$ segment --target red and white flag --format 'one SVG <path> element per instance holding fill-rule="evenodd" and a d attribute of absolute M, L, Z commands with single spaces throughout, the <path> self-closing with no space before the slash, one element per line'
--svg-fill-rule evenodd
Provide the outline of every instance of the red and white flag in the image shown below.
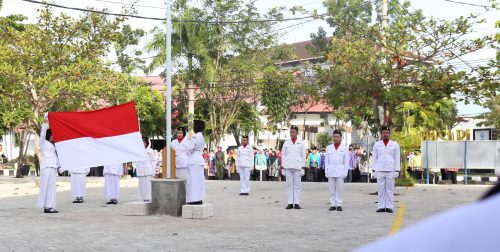
<path fill-rule="evenodd" d="M 129 101 L 129 103 L 88 112 L 52 112 L 48 114 L 49 124 L 51 128 L 60 164 L 62 169 L 71 171 L 78 168 L 91 167 L 136 161 L 146 160 L 147 158 L 139 129 L 138 121 L 134 103 Z"/>

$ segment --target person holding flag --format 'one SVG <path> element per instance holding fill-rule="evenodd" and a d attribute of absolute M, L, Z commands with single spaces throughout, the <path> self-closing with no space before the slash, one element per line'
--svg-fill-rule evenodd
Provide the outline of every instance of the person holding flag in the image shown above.
<path fill-rule="evenodd" d="M 147 158 L 146 160 L 136 162 L 136 172 L 139 179 L 139 198 L 145 202 L 151 202 L 152 188 L 151 179 L 154 173 L 155 155 L 153 149 L 149 147 L 150 143 L 148 137 L 143 137 L 143 141 Z"/>
<path fill-rule="evenodd" d="M 201 120 L 194 120 L 193 129 L 195 134 L 191 138 L 187 149 L 188 153 L 188 161 L 187 165 L 189 177 L 188 181 L 189 189 L 188 187 L 189 194 L 189 198 L 187 198 L 187 204 L 196 205 L 201 205 L 206 196 L 205 189 L 204 170 L 204 166 L 205 162 L 203 156 L 204 141 L 203 132 L 205 128 L 205 123 Z"/>
<path fill-rule="evenodd" d="M 56 177 L 57 171 L 60 167 L 58 158 L 52 135 L 52 132 L 47 122 L 47 112 L 45 115 L 45 121 L 42 125 L 40 136 L 40 147 L 44 157 L 41 164 L 41 168 L 40 187 L 38 199 L 38 206 L 44 209 L 44 213 L 59 213 L 55 208 L 56 204 Z"/>
<path fill-rule="evenodd" d="M 123 164 L 119 163 L 121 164 L 109 165 L 105 165 L 104 168 L 103 172 L 105 179 L 105 196 L 108 201 L 106 204 L 118 204 L 120 186 L 119 182 L 120 180 L 120 176 L 123 175 Z"/>
<path fill-rule="evenodd" d="M 188 181 L 189 183 L 188 162 L 188 152 L 189 140 L 185 139 L 187 131 L 185 127 L 177 127 L 176 132 L 176 139 L 172 140 L 171 144 L 171 148 L 175 150 L 175 165 L 176 177 L 183 179 L 185 179 L 186 187 L 186 198 L 190 198 L 189 193 L 190 195 L 189 186 Z"/>
<path fill-rule="evenodd" d="M 82 203 L 84 202 L 83 197 L 85 196 L 86 192 L 86 178 L 90 171 L 89 167 L 85 168 L 75 169 L 71 171 L 70 170 L 71 182 L 71 191 L 75 199 L 72 203 Z"/>

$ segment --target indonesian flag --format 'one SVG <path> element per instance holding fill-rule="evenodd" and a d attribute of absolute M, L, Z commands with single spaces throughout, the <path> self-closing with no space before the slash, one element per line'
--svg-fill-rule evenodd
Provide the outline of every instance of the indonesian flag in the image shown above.
<path fill-rule="evenodd" d="M 146 160 L 147 158 L 139 129 L 134 102 L 130 102 L 125 104 L 106 108 L 100 110 L 87 112 L 52 112 L 48 114 L 49 123 L 55 144 L 59 161 L 62 169 L 71 171 L 80 168 L 100 166 L 121 163 Z"/>

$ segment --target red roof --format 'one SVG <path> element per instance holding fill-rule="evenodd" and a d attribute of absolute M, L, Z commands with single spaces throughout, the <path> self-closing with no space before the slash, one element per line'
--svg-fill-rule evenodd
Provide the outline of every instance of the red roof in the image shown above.
<path fill-rule="evenodd" d="M 320 102 L 310 102 L 303 104 L 300 106 L 296 106 L 292 107 L 292 112 L 297 113 L 329 113 L 334 112 L 334 110 L 332 106 L 322 101 L 318 101 Z"/>
<path fill-rule="evenodd" d="M 159 76 L 137 76 L 145 81 L 150 84 L 152 90 L 163 91 L 165 90 L 165 80 L 163 77 Z"/>
<path fill-rule="evenodd" d="M 312 46 L 312 40 L 307 40 L 309 41 L 304 41 L 291 44 L 291 45 L 294 49 L 295 53 L 297 57 L 297 60 L 301 60 L 319 57 L 321 57 L 321 55 L 312 55 L 308 52 L 307 48 L 309 44 L 310 45 Z M 332 37 L 328 37 L 325 39 L 330 40 L 332 39 Z"/>

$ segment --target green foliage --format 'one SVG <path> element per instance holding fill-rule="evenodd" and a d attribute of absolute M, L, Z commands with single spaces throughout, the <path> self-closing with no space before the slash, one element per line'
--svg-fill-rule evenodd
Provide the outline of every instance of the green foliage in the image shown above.
<path fill-rule="evenodd" d="M 10 19 L 0 18 L 0 28 L 2 35 L 0 39 L 0 103 L 2 107 L 1 118 L 3 127 L 24 129 L 20 134 L 21 143 L 19 163 L 23 161 L 24 150 L 29 134 L 38 134 L 44 113 L 49 111 L 86 110 L 96 109 L 108 104 L 114 104 L 129 91 L 131 86 L 135 85 L 129 76 L 115 72 L 103 60 L 109 52 L 109 47 L 117 40 L 123 18 L 109 19 L 104 15 L 89 12 L 77 19 L 72 18 L 65 14 L 54 15 L 50 8 L 44 8 L 39 11 L 38 21 L 34 24 L 21 24 L 22 17 L 17 16 Z"/>
<path fill-rule="evenodd" d="M 402 187 L 413 187 L 415 183 L 416 183 L 414 179 L 410 177 L 406 177 L 402 178 L 397 178 L 395 182 L 395 186 Z"/>
<path fill-rule="evenodd" d="M 495 127 L 500 130 L 500 95 L 485 101 L 484 106 L 490 109 L 490 112 L 486 113 L 485 114 L 480 117 L 486 120 L 485 121 L 480 123 L 480 126 L 487 126 L 485 127 L 491 126 Z"/>
<path fill-rule="evenodd" d="M 388 11 L 388 27 L 380 29 L 380 15 L 376 22 L 372 22 L 371 15 L 373 9 L 380 10 L 379 4 L 372 8 L 372 1 L 364 0 L 354 1 L 330 0 L 326 2 L 328 10 L 328 22 L 335 30 L 333 38 L 327 43 L 326 35 L 320 30 L 317 35 L 312 36 L 316 50 L 321 51 L 330 65 L 330 69 L 316 68 L 318 83 L 326 85 L 325 100 L 331 103 L 334 108 L 344 107 L 351 120 L 366 120 L 369 124 L 378 128 L 383 120 L 379 115 L 379 106 L 389 116 L 391 125 L 397 123 L 397 110 L 406 102 L 416 103 L 421 109 L 426 108 L 439 114 L 436 109 L 446 108 L 447 116 L 444 122 L 430 122 L 424 127 L 437 127 L 441 124 L 448 124 L 453 121 L 453 109 L 441 102 L 450 100 L 453 94 L 463 93 L 467 99 L 475 99 L 498 91 L 498 81 L 494 83 L 491 72 L 492 67 L 483 70 L 490 73 L 477 74 L 490 77 L 479 80 L 474 73 L 459 71 L 445 62 L 489 46 L 492 42 L 492 37 L 488 36 L 472 39 L 464 39 L 472 30 L 475 25 L 484 22 L 475 16 L 462 17 L 449 21 L 424 16 L 421 11 L 410 11 L 409 2 L 390 1 Z M 431 108 L 436 105 L 442 108 Z M 482 71 L 479 67 L 475 72 Z"/>
<path fill-rule="evenodd" d="M 395 128 L 405 130 L 412 127 L 425 130 L 436 130 L 451 129 L 457 121 L 457 110 L 453 101 L 448 98 L 443 98 L 445 99 L 438 100 L 431 104 L 423 104 L 420 102 L 410 102 L 410 101 L 401 103 L 396 109 L 393 123 Z"/>
<path fill-rule="evenodd" d="M 174 8 L 173 19 L 184 19 L 201 21 L 201 23 L 175 23 L 172 39 L 172 52 L 173 62 L 179 70 L 175 78 L 182 86 L 190 88 L 191 84 L 198 87 L 194 117 L 204 118 L 211 133 L 211 137 L 217 144 L 221 139 L 223 135 L 235 129 L 247 113 L 241 109 L 244 103 L 253 104 L 260 92 L 254 81 L 262 78 L 262 69 L 273 64 L 280 59 L 287 58 L 290 50 L 283 47 L 274 47 L 277 39 L 276 34 L 271 31 L 273 24 L 268 22 L 249 22 L 225 24 L 215 23 L 203 23 L 207 21 L 233 20 L 276 19 L 283 19 L 282 8 L 273 8 L 263 15 L 258 11 L 254 1 L 246 2 L 239 0 L 203 0 L 200 6 L 190 6 L 187 1 L 177 1 L 173 3 Z M 165 52 L 164 33 L 157 27 L 153 32 L 154 40 L 145 47 L 150 52 L 157 52 L 151 64 L 146 68 L 146 72 L 155 70 L 164 64 Z M 188 90 L 178 93 L 183 96 L 187 95 Z M 190 116 L 180 115 L 185 119 Z M 179 112 L 186 114 L 185 110 Z"/>
<path fill-rule="evenodd" d="M 332 137 L 327 133 L 320 133 L 316 135 L 316 139 L 318 143 L 321 147 L 325 147 L 332 143 Z"/>
<path fill-rule="evenodd" d="M 265 69 L 263 79 L 261 86 L 261 101 L 265 108 L 264 113 L 267 117 L 268 121 L 267 125 L 271 131 L 276 132 L 280 126 L 286 125 L 289 119 L 292 105 L 294 104 L 298 96 L 297 92 L 295 90 L 295 83 L 293 74 L 287 71 L 279 70 L 276 66 L 271 66 Z"/>
<path fill-rule="evenodd" d="M 120 66 L 122 73 L 130 74 L 133 70 L 138 69 L 143 69 L 145 61 L 141 58 L 142 52 L 141 50 L 132 50 L 131 55 L 127 54 L 127 50 L 129 46 L 137 46 L 141 37 L 145 36 L 145 32 L 141 29 L 132 29 L 130 25 L 125 25 L 121 28 L 121 32 L 119 34 L 114 46 L 117 59 L 117 64 Z"/>

